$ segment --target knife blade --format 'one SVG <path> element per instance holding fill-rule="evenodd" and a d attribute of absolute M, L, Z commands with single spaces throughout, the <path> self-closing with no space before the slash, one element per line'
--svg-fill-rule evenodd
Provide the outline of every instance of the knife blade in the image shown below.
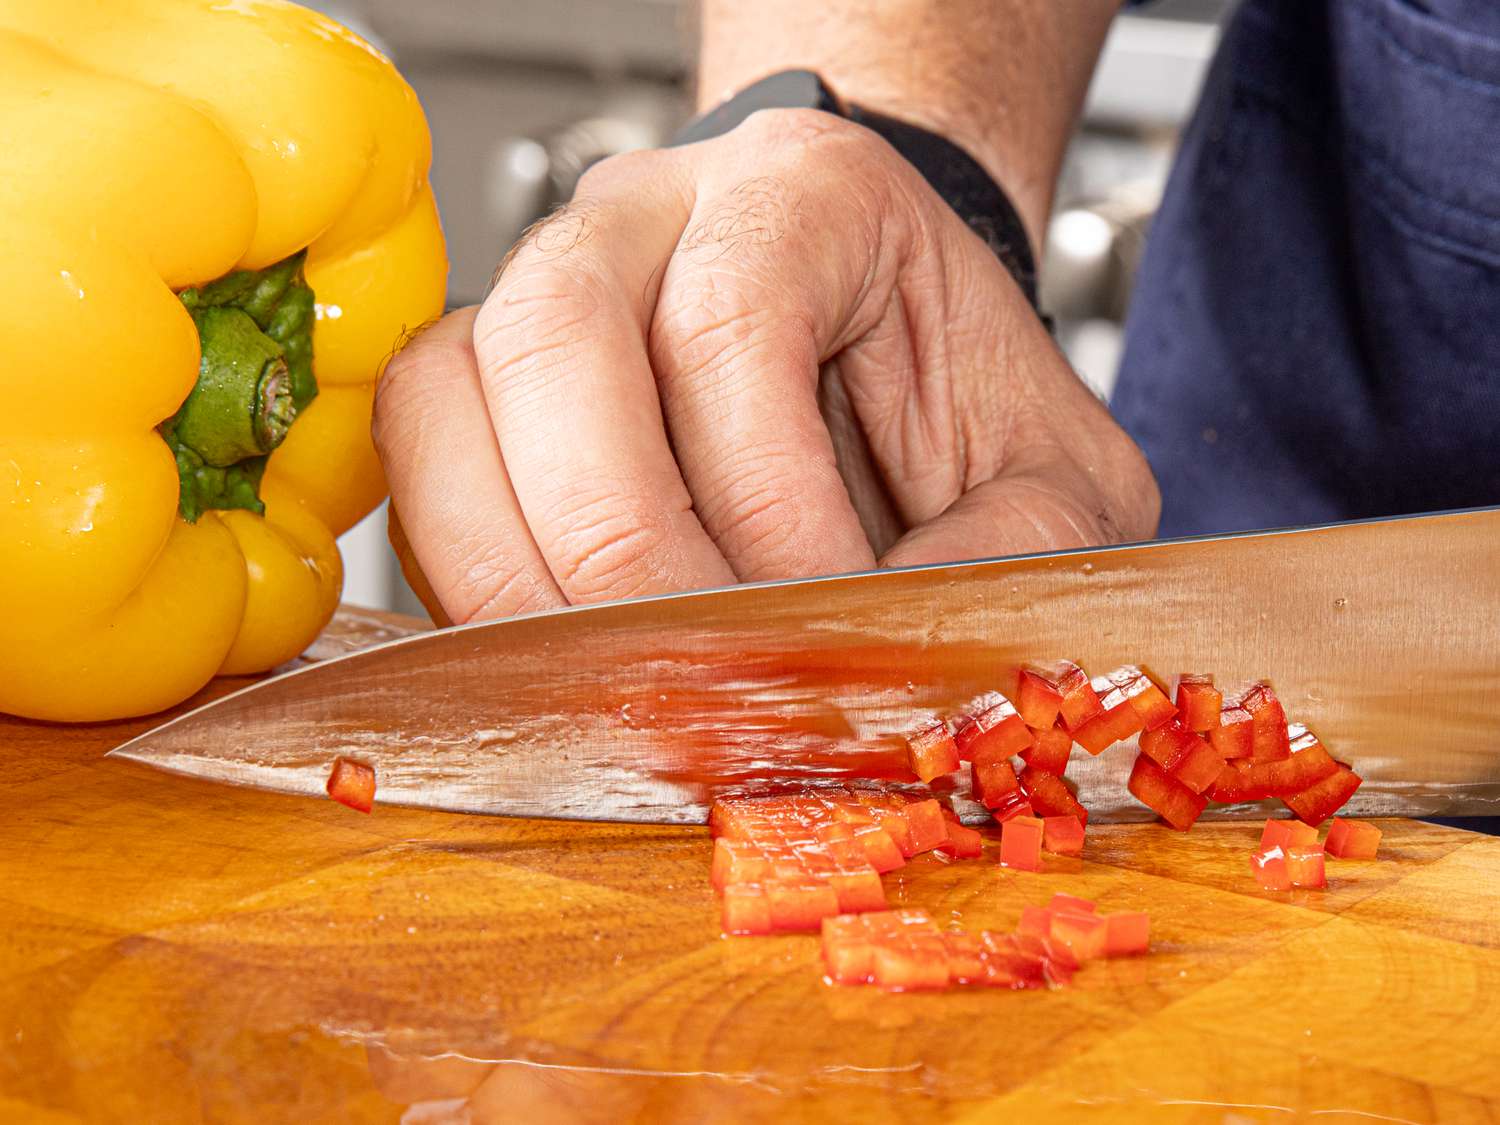
<path fill-rule="evenodd" d="M 955 714 L 973 696 L 1006 683 L 1020 662 L 1065 657 L 1098 674 L 1131 661 L 1163 678 L 1177 671 L 1214 671 L 1221 685 L 1270 676 L 1288 711 L 1366 778 L 1348 810 L 1361 815 L 1481 815 L 1500 810 L 1500 507 L 750 585 L 561 610 L 415 635 L 269 679 L 163 724 L 110 754 L 177 773 L 299 794 L 321 795 L 334 756 L 347 754 L 374 764 L 383 802 L 499 815 L 700 824 L 715 797 L 766 783 L 862 778 L 907 779 L 903 734 L 922 718 Z M 1124 788 L 1133 753 L 1120 745 L 1069 767 L 1095 818 L 1148 819 Z M 984 819 L 961 773 L 933 784 L 968 820 Z"/>

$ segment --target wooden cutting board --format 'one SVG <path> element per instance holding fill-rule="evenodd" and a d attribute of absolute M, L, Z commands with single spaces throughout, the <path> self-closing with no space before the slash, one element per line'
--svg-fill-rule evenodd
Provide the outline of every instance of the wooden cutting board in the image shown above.
<path fill-rule="evenodd" d="M 365 817 L 331 803 L 204 784 L 100 757 L 150 721 L 73 728 L 0 721 L 0 1121 L 259 1122 L 925 1121 L 1500 1122 L 1500 840 L 1408 821 L 1386 821 L 1381 862 L 1333 862 L 1327 891 L 1258 892 L 1245 859 L 1259 825 L 1205 823 L 1186 836 L 1148 825 L 1098 826 L 1081 861 L 1049 858 L 1044 874 L 1005 872 L 992 861 L 916 860 L 887 882 L 893 899 L 975 927 L 1013 928 L 1022 906 L 1063 890 L 1152 914 L 1152 955 L 1089 966 L 1066 991 L 889 995 L 822 984 L 815 938 L 721 939 L 707 879 L 707 831 L 502 820 L 387 808 Z M 415 627 L 416 622 L 347 610 L 323 645 L 324 653 Z"/>

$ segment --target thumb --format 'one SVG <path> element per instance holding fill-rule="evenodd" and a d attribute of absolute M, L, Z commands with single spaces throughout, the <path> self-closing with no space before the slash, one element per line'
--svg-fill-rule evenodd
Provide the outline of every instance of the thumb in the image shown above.
<path fill-rule="evenodd" d="M 1150 536 L 1151 527 L 1133 527 L 1134 519 L 1123 524 L 1087 478 L 1054 470 L 1002 475 L 973 487 L 935 518 L 910 530 L 880 559 L 881 566 L 894 567 L 1017 555 L 1118 543 Z"/>

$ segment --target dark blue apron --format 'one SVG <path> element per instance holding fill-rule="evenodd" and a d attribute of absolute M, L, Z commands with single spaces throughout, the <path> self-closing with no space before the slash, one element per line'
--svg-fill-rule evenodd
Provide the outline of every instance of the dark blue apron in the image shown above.
<path fill-rule="evenodd" d="M 1222 531 L 1500 503 L 1500 0 L 1247 0 L 1229 27 L 1151 234 L 1127 331 L 1127 346 L 1112 408 L 1149 456 L 1163 492 L 1162 536 Z"/>

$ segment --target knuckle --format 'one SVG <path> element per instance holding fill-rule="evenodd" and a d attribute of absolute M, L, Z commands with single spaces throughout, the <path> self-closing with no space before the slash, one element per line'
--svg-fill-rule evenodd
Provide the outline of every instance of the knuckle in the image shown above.
<path fill-rule="evenodd" d="M 659 175 L 670 157 L 666 152 L 653 149 L 639 149 L 612 154 L 591 164 L 578 176 L 574 196 L 580 202 L 586 197 L 613 191 Z"/>

